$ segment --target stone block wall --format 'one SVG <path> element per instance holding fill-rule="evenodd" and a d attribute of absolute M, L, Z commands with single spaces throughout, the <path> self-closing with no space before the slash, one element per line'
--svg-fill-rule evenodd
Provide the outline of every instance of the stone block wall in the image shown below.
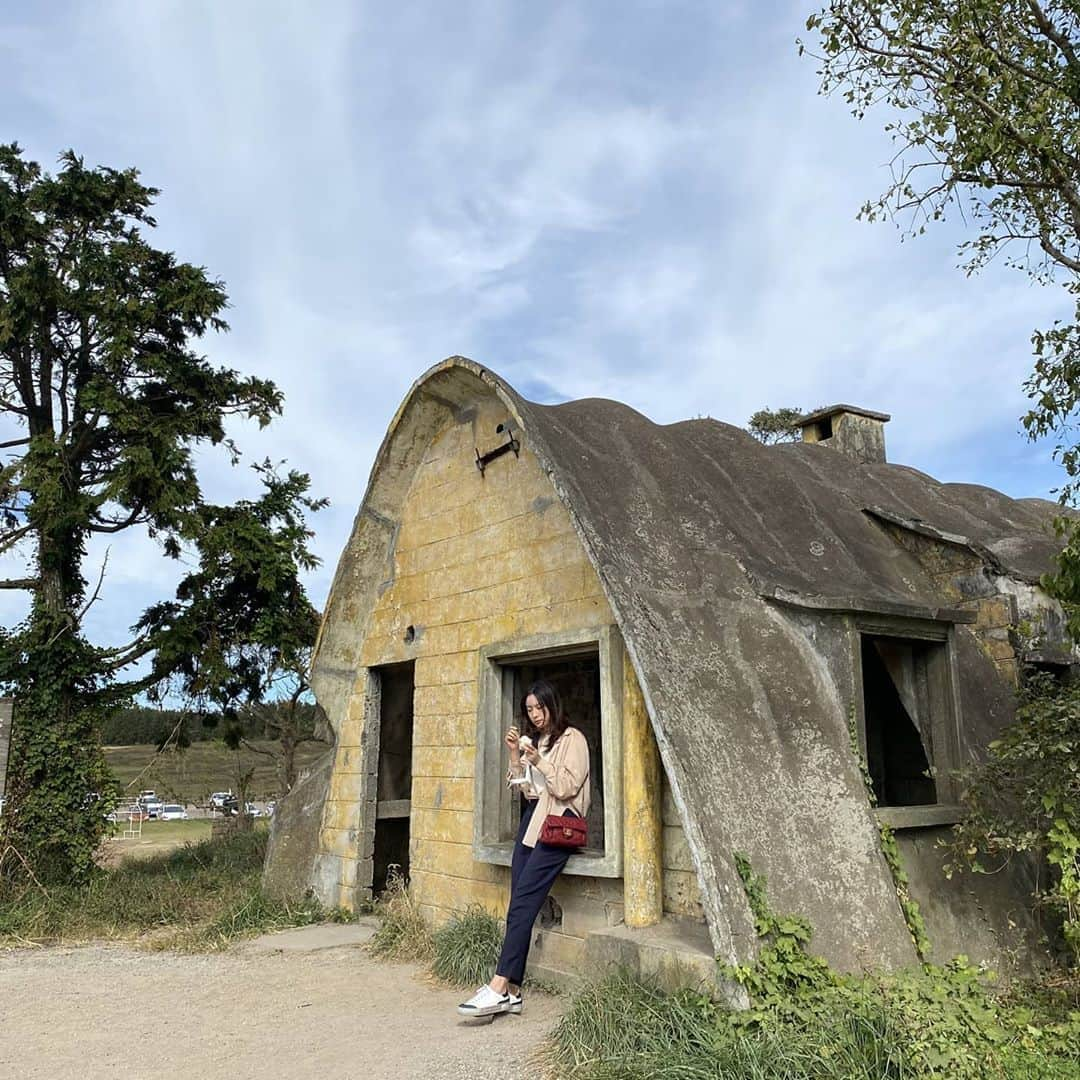
<path fill-rule="evenodd" d="M 697 919 L 704 922 L 705 918 L 701 903 L 699 883 L 683 828 L 679 813 L 673 799 L 666 774 L 663 779 L 662 793 L 663 847 L 663 909 L 665 913 Z"/>
<path fill-rule="evenodd" d="M 365 743 L 365 731 L 377 729 L 378 703 L 367 690 L 367 668 L 408 660 L 415 661 L 410 870 L 414 897 L 435 926 L 474 902 L 502 915 L 508 895 L 508 870 L 472 859 L 474 778 L 480 646 L 521 637 L 609 625 L 614 617 L 565 509 L 527 446 L 527 435 L 518 458 L 510 453 L 489 464 L 482 476 L 475 457 L 506 439 L 494 429 L 509 418 L 492 402 L 448 424 L 431 440 L 405 501 L 387 577 L 359 649 L 361 673 L 339 732 L 337 759 L 321 835 L 320 873 L 323 893 L 350 907 L 363 893 L 370 870 L 371 838 L 362 833 L 363 806 L 375 798 L 372 780 L 378 754 Z M 603 918 L 609 883 L 595 889 L 597 910 Z M 591 889 L 574 883 L 592 879 L 569 879 L 568 887 L 586 895 Z"/>

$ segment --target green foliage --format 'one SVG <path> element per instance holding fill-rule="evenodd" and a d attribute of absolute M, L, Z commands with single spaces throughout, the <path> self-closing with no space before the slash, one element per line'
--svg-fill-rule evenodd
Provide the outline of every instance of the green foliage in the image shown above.
<path fill-rule="evenodd" d="M 540 1054 L 548 1075 L 573 1080 L 932 1080 L 1055 1080 L 1080 1074 L 1080 1022 L 1066 1014 L 1051 1019 L 1036 1013 L 1034 1000 L 995 998 L 985 991 L 971 968 L 955 968 L 890 976 L 839 977 L 829 987 L 805 988 L 786 998 L 778 1009 L 761 1008 L 753 1021 L 696 991 L 665 992 L 655 985 L 620 971 L 589 985 L 573 998 Z"/>
<path fill-rule="evenodd" d="M 757 411 L 748 419 L 747 428 L 749 433 L 766 445 L 800 440 L 800 428 L 797 422 L 803 414 L 802 410 L 796 407 L 784 407 L 777 409 L 764 408 Z"/>
<path fill-rule="evenodd" d="M 30 613 L 21 625 L 0 634 L 0 690 L 16 696 L 9 799 L 0 823 L 0 852 L 14 847 L 42 879 L 87 878 L 104 814 L 89 812 L 86 803 L 107 790 L 100 752 L 101 730 L 109 715 L 143 691 L 182 693 L 221 712 L 262 693 L 266 666 L 311 644 L 316 616 L 297 579 L 298 569 L 314 566 L 303 515 L 323 504 L 307 495 L 308 477 L 292 471 L 282 476 L 268 461 L 255 467 L 262 495 L 226 507 L 208 503 L 201 492 L 195 457 L 206 446 L 221 446 L 235 465 L 240 455 L 225 430 L 234 416 L 264 425 L 281 410 L 281 395 L 272 383 L 211 365 L 193 346 L 208 331 L 224 331 L 225 288 L 202 271 L 146 243 L 156 190 L 141 184 L 135 170 L 90 169 L 70 151 L 53 177 L 10 145 L 0 146 L 0 421 L 7 460 L 0 467 L 0 553 L 25 564 L 25 576 L 0 582 L 30 592 Z M 190 566 L 172 600 L 154 605 L 138 621 L 131 641 L 115 649 L 98 648 L 83 635 L 83 621 L 106 579 L 104 564 L 91 591 L 83 565 L 91 539 L 141 527 L 160 544 L 165 556 Z"/>
<path fill-rule="evenodd" d="M 867 202 L 862 214 L 871 219 L 910 210 L 916 227 L 943 216 L 949 204 L 961 203 L 981 233 L 965 245 L 971 270 L 983 266 L 1006 244 L 1037 245 L 1041 264 L 1056 265 L 1076 274 L 1080 200 L 1075 180 L 1080 138 L 1075 112 L 1080 104 L 1080 44 L 1075 5 L 1067 0 L 834 0 L 807 19 L 807 28 L 815 34 L 823 93 L 839 90 L 859 119 L 871 108 L 891 107 L 885 127 L 897 145 L 892 184 L 878 200 Z M 1018 257 L 1028 266 L 1026 251 Z"/>
<path fill-rule="evenodd" d="M 750 1009 L 733 1011 L 706 994 L 689 991 L 668 994 L 621 971 L 585 988 L 571 1003 L 542 1052 L 549 1074 L 577 1080 L 676 1078 L 810 1080 L 1026 1080 L 1080 1075 L 1080 1017 L 1058 999 L 1019 993 L 994 997 L 983 984 L 982 973 L 959 958 L 948 966 L 893 974 L 841 975 L 807 952 L 811 929 L 801 917 L 774 915 L 769 908 L 763 880 L 742 856 L 735 858 L 763 943 L 756 962 L 725 971 L 750 993 Z"/>
<path fill-rule="evenodd" d="M 499 920 L 480 906 L 472 905 L 462 914 L 454 917 L 436 932 L 434 939 L 434 960 L 432 966 L 433 973 L 438 979 L 457 986 L 474 986 L 486 983 L 495 969 L 502 943 L 502 928 Z"/>
<path fill-rule="evenodd" d="M 812 937 L 809 922 L 797 916 L 776 917 L 768 904 L 765 877 L 755 874 L 746 855 L 735 853 L 735 862 L 755 923 L 756 934 L 762 943 L 754 964 L 737 966 L 725 972 L 747 990 L 753 1002 L 760 1002 L 765 1008 L 774 1009 L 790 1000 L 803 989 L 817 989 L 832 985 L 836 980 L 825 961 L 805 951 Z M 746 1018 L 751 1021 L 760 1016 L 755 1005 Z"/>
<path fill-rule="evenodd" d="M 1044 673 L 1034 673 L 1023 682 L 1018 702 L 1016 722 L 989 746 L 987 759 L 961 773 L 964 820 L 955 828 L 950 846 L 950 872 L 965 867 L 977 872 L 993 873 L 1012 859 L 1028 859 L 1044 872 L 1035 875 L 1035 900 L 1060 926 L 1074 966 L 1080 959 L 1080 683 L 1060 685 Z"/>
<path fill-rule="evenodd" d="M 35 872 L 44 881 L 63 881 L 72 876 L 84 879 L 92 870 L 94 853 L 108 826 L 105 816 L 116 800 L 115 786 L 101 751 L 98 733 L 103 712 L 96 673 L 99 652 L 77 635 L 49 637 L 40 623 L 30 626 L 20 639 L 18 652 L 0 651 L 0 683 L 17 677 L 14 666 L 22 667 L 22 693 L 16 702 L 14 721 L 15 736 L 10 747 L 5 813 L 0 819 L 0 877 L 21 872 L 22 862 L 10 857 L 9 845 L 26 850 L 33 847 Z M 70 705 L 78 696 L 86 699 L 86 706 L 77 710 Z M 25 737 L 32 730 L 37 738 Z"/>
<path fill-rule="evenodd" d="M 278 774 L 278 790 L 282 793 L 290 792 L 298 777 L 298 751 L 308 743 L 332 744 L 333 737 L 324 713 L 315 702 L 308 682 L 317 627 L 313 618 L 310 628 L 310 643 L 278 654 L 265 665 L 264 695 L 273 700 L 253 701 L 238 713 L 226 710 L 222 736 L 227 746 L 238 751 L 243 748 L 272 757 Z M 248 733 L 253 726 L 259 726 L 266 737 L 275 741 L 273 749 L 253 741 Z M 237 774 L 238 792 L 246 787 L 246 782 Z"/>
<path fill-rule="evenodd" d="M 1062 516 L 1055 520 L 1054 526 L 1062 546 L 1057 556 L 1057 570 L 1042 577 L 1040 584 L 1049 595 L 1060 602 L 1067 617 L 1067 629 L 1074 641 L 1080 641 L 1080 524 L 1075 517 Z M 1074 500 L 1074 479 L 1077 475 L 1078 463 L 1072 459 L 1078 448 L 1074 447 L 1062 452 L 1070 458 L 1064 462 L 1070 477 L 1069 489 L 1063 492 L 1062 499 Z M 1080 366 L 1077 370 L 1077 381 L 1080 386 Z"/>
<path fill-rule="evenodd" d="M 95 870 L 82 885 L 57 885 L 44 890 L 28 882 L 0 882 L 0 944 L 75 942 L 91 939 L 137 939 L 155 948 L 174 947 L 199 950 L 220 948 L 234 938 L 254 932 L 318 921 L 330 915 L 309 898 L 293 903 L 272 899 L 261 891 L 261 871 L 266 848 L 266 831 L 235 832 L 226 838 L 186 845 L 168 854 L 150 858 L 126 860 L 113 870 Z"/>
<path fill-rule="evenodd" d="M 650 1080 L 654 1077 L 704 1078 L 765 1076 L 767 1072 L 725 1072 L 721 1056 L 721 1041 L 710 1002 L 702 996 L 688 993 L 670 995 L 622 970 L 587 986 L 572 999 L 542 1051 L 541 1061 L 545 1074 L 568 1080 Z M 754 1040 L 743 1037 L 743 1044 Z"/>
<path fill-rule="evenodd" d="M 806 21 L 814 36 L 823 93 L 839 91 L 859 119 L 872 109 L 887 109 L 885 128 L 896 144 L 890 188 L 878 199 L 867 202 L 860 213 L 869 220 L 899 214 L 910 232 L 922 232 L 928 222 L 942 218 L 951 205 L 957 207 L 978 233 L 961 248 L 971 274 L 1004 251 L 1008 263 L 1045 282 L 1059 275 L 1069 296 L 1071 320 L 1034 333 L 1035 365 L 1026 387 L 1033 405 L 1022 421 L 1031 438 L 1057 433 L 1063 439 L 1054 452 L 1070 477 L 1061 498 L 1071 502 L 1080 469 L 1080 448 L 1074 443 L 1070 422 L 1080 404 L 1080 189 L 1076 177 L 1080 151 L 1080 27 L 1075 0 L 832 0 Z M 1078 599 L 1076 521 L 1065 524 L 1070 540 L 1068 598 Z"/>
<path fill-rule="evenodd" d="M 421 962 L 431 959 L 434 954 L 434 942 L 426 921 L 409 893 L 407 884 L 399 872 L 392 868 L 385 890 L 374 908 L 382 921 L 371 943 L 372 955 L 388 960 Z"/>

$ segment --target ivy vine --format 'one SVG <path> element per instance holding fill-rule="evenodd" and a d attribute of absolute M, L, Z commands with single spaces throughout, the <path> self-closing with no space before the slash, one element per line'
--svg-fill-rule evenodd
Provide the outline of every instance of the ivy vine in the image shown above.
<path fill-rule="evenodd" d="M 930 958 L 931 946 L 920 907 L 910 892 L 909 879 L 904 867 L 894 832 L 887 824 L 877 819 L 875 815 L 881 851 L 890 872 L 900 908 L 920 962 L 927 964 Z M 850 745 L 861 774 L 866 792 L 872 809 L 877 807 L 877 799 L 873 789 L 872 779 L 858 739 L 856 711 L 853 704 L 848 711 L 848 726 Z"/>

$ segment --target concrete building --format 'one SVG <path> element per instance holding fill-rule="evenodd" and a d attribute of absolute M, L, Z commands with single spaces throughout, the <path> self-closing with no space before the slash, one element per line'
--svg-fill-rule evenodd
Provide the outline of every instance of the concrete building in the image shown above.
<path fill-rule="evenodd" d="M 713 960 L 744 961 L 755 951 L 753 921 L 733 861 L 740 852 L 767 878 L 773 908 L 809 917 L 816 950 L 842 969 L 913 964 L 915 951 L 881 847 L 878 823 L 894 827 L 912 894 L 921 906 L 936 960 L 961 952 L 998 962 L 1029 926 L 1021 874 L 945 879 L 936 842 L 957 814 L 954 769 L 973 758 L 1013 716 L 1013 690 L 1020 663 L 1069 664 L 1061 613 L 1037 585 L 1053 562 L 1052 504 L 949 483 L 885 461 L 884 415 L 841 405 L 804 418 L 804 442 L 766 447 L 738 428 L 705 419 L 659 426 L 624 405 L 600 399 L 544 407 L 524 400 L 493 372 L 457 356 L 431 369 L 415 384 L 390 425 L 330 592 L 311 681 L 337 737 L 333 753 L 278 807 L 266 878 L 280 892 L 312 887 L 325 903 L 350 907 L 381 888 L 391 863 L 406 867 L 414 897 L 435 926 L 473 903 L 504 913 L 517 808 L 505 786 L 503 737 L 525 683 L 540 675 L 556 682 L 591 746 L 594 793 L 589 850 L 574 856 L 539 921 L 531 965 L 556 976 L 580 973 L 609 958 L 651 969 L 678 963 L 708 972 Z"/>

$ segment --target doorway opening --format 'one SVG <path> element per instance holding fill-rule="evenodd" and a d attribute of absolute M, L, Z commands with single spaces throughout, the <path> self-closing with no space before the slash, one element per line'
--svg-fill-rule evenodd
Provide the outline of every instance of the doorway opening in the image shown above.
<path fill-rule="evenodd" d="M 379 681 L 379 738 L 372 890 L 375 897 L 384 892 L 393 867 L 407 882 L 409 874 L 409 856 L 412 770 L 414 661 L 374 668 Z"/>

